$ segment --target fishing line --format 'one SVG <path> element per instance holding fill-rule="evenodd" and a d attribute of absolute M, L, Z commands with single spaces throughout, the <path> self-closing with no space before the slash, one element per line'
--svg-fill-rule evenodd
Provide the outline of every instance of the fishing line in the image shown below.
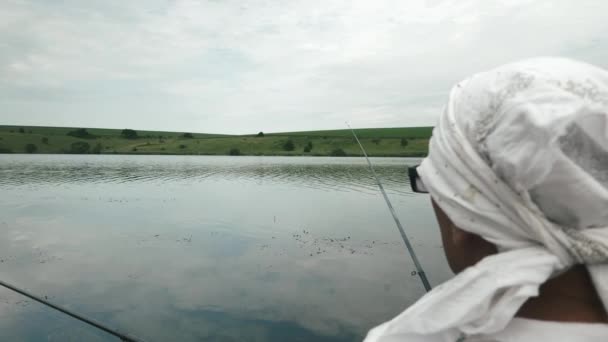
<path fill-rule="evenodd" d="M 85 317 L 72 311 L 50 302 L 15 286 L 2 281 L 0 281 L 0 285 L 6 288 L 16 292 L 38 302 L 83 322 L 112 335 L 120 339 L 125 342 L 145 342 L 138 338 L 133 336 L 116 330 L 94 320 Z"/>
<path fill-rule="evenodd" d="M 427 292 L 431 290 L 431 286 L 409 240 L 398 218 L 394 209 L 382 184 L 363 146 L 357 136 L 353 128 L 346 122 L 347 125 L 351 131 L 363 154 L 366 159 L 370 169 L 389 209 L 395 222 L 408 251 L 415 266 L 417 275 L 419 276 L 424 287 Z"/>

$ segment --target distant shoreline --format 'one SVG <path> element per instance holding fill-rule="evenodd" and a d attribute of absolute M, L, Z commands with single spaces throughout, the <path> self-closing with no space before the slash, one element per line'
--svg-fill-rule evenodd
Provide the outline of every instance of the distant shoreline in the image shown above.
<path fill-rule="evenodd" d="M 349 130 L 312 131 L 245 135 L 225 135 L 179 132 L 147 131 L 87 128 L 20 126 L 0 126 L 0 153 L 59 154 L 152 155 L 194 155 L 217 156 L 229 155 L 260 156 L 312 156 L 359 157 L 361 153 Z M 402 128 L 377 128 L 357 129 L 356 132 L 369 155 L 375 157 L 425 157 L 428 152 L 428 143 L 433 127 L 404 127 Z"/>

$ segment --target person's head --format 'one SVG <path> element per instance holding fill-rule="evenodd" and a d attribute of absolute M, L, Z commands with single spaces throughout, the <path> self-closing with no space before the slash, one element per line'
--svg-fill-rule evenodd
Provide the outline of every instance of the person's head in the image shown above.
<path fill-rule="evenodd" d="M 559 58 L 540 58 L 515 63 L 475 75 L 459 83 L 451 90 L 448 102 L 433 132 L 428 156 L 419 167 L 409 169 L 410 182 L 415 192 L 429 192 L 435 208 L 447 257 L 456 275 L 430 292 L 394 319 L 371 332 L 371 336 L 386 336 L 394 341 L 401 336 L 424 336 L 432 340 L 461 340 L 469 336 L 481 336 L 503 331 L 515 316 L 583 322 L 605 322 L 604 312 L 594 308 L 600 300 L 599 309 L 608 307 L 608 71 L 583 63 Z M 541 297 L 554 308 L 573 308 L 568 303 L 577 303 L 578 313 L 557 317 L 534 311 Z M 559 278 L 577 286 L 567 286 L 570 294 L 592 293 L 593 295 L 561 300 L 563 285 Z"/>
<path fill-rule="evenodd" d="M 600 254 L 583 247 L 590 239 L 586 234 L 594 229 L 608 227 L 608 81 L 608 72 L 586 64 L 558 58 L 544 58 L 515 63 L 487 72 L 478 74 L 456 85 L 450 93 L 449 101 L 431 140 L 429 155 L 419 168 L 419 173 L 432 197 L 447 258 L 454 272 L 458 272 L 497 252 L 539 246 L 558 256 L 565 267 L 578 263 L 605 262 L 608 257 L 608 245 L 594 243 L 591 249 L 602 250 Z"/>

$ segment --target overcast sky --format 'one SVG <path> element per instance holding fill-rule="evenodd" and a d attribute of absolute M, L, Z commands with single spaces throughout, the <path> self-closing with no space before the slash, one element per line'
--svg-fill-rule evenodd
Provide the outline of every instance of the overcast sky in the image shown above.
<path fill-rule="evenodd" d="M 0 124 L 71 126 L 147 129 L 225 133 L 243 133 L 343 128 L 346 120 L 356 127 L 379 127 L 433 125 L 452 84 L 472 73 L 518 59 L 543 55 L 556 55 L 577 58 L 608 68 L 608 0 L 521 0 L 501 1 L 479 0 L 436 1 L 426 0 L 209 0 L 205 1 L 115 0 L 69 0 L 27 1 L 1 0 L 0 5 Z"/>

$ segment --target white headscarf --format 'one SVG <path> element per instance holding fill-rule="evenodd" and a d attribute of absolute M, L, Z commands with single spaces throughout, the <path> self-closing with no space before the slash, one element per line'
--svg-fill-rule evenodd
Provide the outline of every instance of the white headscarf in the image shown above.
<path fill-rule="evenodd" d="M 495 333 L 505 328 L 526 300 L 538 294 L 539 285 L 576 264 L 586 264 L 596 288 L 607 309 L 608 302 L 608 72 L 588 64 L 560 58 L 537 58 L 508 65 L 473 76 L 459 83 L 452 89 L 447 106 L 433 132 L 429 155 L 419 169 L 422 180 L 433 198 L 459 228 L 479 235 L 497 246 L 500 253 L 488 257 L 433 290 L 396 318 L 370 331 L 366 341 L 454 341 L 463 336 Z"/>

